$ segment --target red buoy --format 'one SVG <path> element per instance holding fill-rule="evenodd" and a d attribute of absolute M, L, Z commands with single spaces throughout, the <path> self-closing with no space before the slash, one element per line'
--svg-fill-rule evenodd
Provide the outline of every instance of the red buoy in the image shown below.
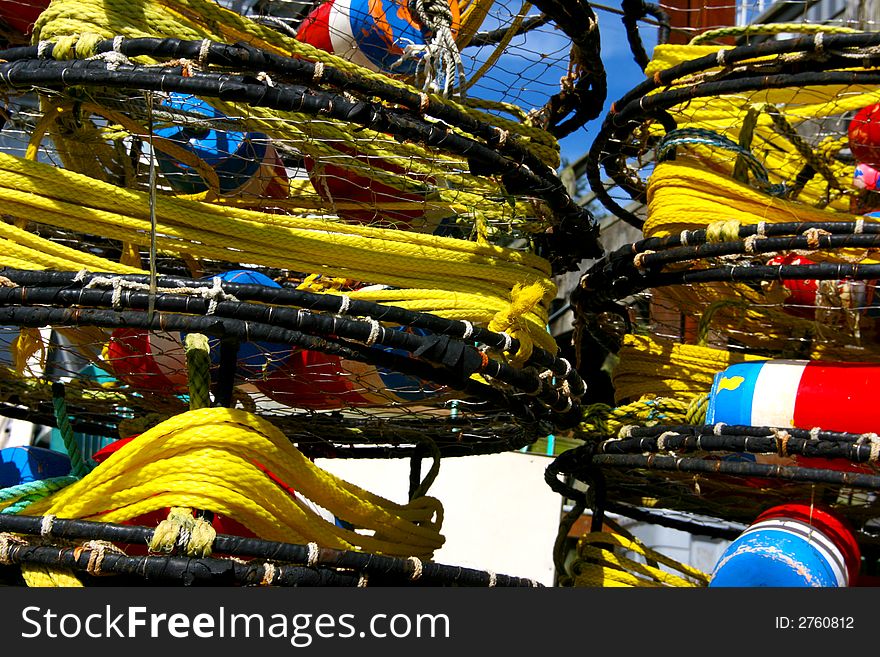
<path fill-rule="evenodd" d="M 850 122 L 848 129 L 849 147 L 857 162 L 875 165 L 880 163 L 880 104 L 873 104 L 861 109 Z"/>

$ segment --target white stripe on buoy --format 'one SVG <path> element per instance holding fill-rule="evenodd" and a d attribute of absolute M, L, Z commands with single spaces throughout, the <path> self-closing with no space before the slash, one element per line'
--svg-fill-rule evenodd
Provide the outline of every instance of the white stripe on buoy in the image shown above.
<path fill-rule="evenodd" d="M 175 384 L 185 385 L 187 378 L 186 354 L 179 333 L 172 333 L 161 331 L 151 331 L 149 335 L 149 347 L 151 355 L 156 365 L 165 377 Z"/>
<path fill-rule="evenodd" d="M 848 573 L 843 553 L 833 541 L 819 529 L 799 520 L 780 518 L 771 518 L 767 520 L 759 522 L 743 532 L 743 536 L 754 532 L 777 531 L 794 536 L 802 540 L 818 552 L 820 556 L 828 565 L 839 587 L 848 587 Z M 797 558 L 798 554 L 792 554 L 793 558 Z"/>
<path fill-rule="evenodd" d="M 775 360 L 764 365 L 758 374 L 754 390 L 751 415 L 751 426 L 793 427 L 795 405 L 801 378 L 807 363 L 802 361 L 785 360 Z"/>
<path fill-rule="evenodd" d="M 363 67 L 373 71 L 379 71 L 378 67 L 367 58 L 365 54 L 361 51 L 352 31 L 351 0 L 334 0 L 328 15 L 328 27 L 333 53 Z"/>

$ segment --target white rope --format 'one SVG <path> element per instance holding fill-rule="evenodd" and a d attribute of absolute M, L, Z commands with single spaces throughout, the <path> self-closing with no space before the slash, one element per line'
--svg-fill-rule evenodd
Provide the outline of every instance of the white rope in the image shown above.
<path fill-rule="evenodd" d="M 422 576 L 423 572 L 423 566 L 422 561 L 418 558 L 413 556 L 409 556 L 407 561 L 413 564 L 413 572 L 410 577 L 411 580 L 416 581 Z"/>
<path fill-rule="evenodd" d="M 266 586 L 271 586 L 276 576 L 277 572 L 275 565 L 266 561 L 264 564 L 264 573 L 261 581 L 261 585 Z"/>
<path fill-rule="evenodd" d="M 198 55 L 198 62 L 200 67 L 205 68 L 207 65 L 207 59 L 212 42 L 208 39 L 203 39 L 201 43 Z"/>
<path fill-rule="evenodd" d="M 56 517 L 55 515 L 48 514 L 43 516 L 40 523 L 40 535 L 44 537 L 50 536 L 52 531 L 54 521 Z"/>
<path fill-rule="evenodd" d="M 382 328 L 379 322 L 375 320 L 370 317 L 365 317 L 364 320 L 370 324 L 370 332 L 365 342 L 366 346 L 373 346 L 379 337 Z"/>
<path fill-rule="evenodd" d="M 308 545 L 308 556 L 307 565 L 310 567 L 314 567 L 318 563 L 319 555 L 319 548 L 318 544 L 314 542 L 310 542 Z"/>
<path fill-rule="evenodd" d="M 351 305 L 351 298 L 347 295 L 341 295 L 341 300 L 339 309 L 338 314 L 343 315 L 347 314 Z"/>
<path fill-rule="evenodd" d="M 216 310 L 217 304 L 222 301 L 239 301 L 234 295 L 225 292 L 222 288 L 222 278 L 218 276 L 212 278 L 212 287 L 201 286 L 195 287 L 157 287 L 157 293 L 199 296 L 210 302 L 206 314 L 213 314 Z M 84 288 L 107 287 L 113 287 L 113 304 L 116 309 L 121 302 L 121 293 L 123 289 L 135 291 L 149 291 L 150 287 L 148 284 L 129 280 L 119 277 L 110 277 L 96 276 L 86 284 Z M 87 271 L 83 270 L 76 275 L 75 281 L 81 280 Z"/>

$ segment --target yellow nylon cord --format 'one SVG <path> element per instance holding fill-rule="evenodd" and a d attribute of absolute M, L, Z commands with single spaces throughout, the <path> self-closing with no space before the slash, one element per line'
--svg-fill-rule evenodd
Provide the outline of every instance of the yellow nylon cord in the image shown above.
<path fill-rule="evenodd" d="M 27 507 L 26 513 L 117 522 L 166 507 L 203 508 L 239 521 L 264 539 L 292 542 L 314 541 L 331 548 L 367 550 L 391 555 L 429 558 L 444 542 L 439 530 L 442 522 L 442 505 L 434 498 L 423 497 L 401 506 L 322 470 L 302 455 L 278 429 L 265 420 L 239 409 L 206 408 L 185 412 L 155 426 L 118 450 L 80 481 Z M 373 535 L 363 535 L 329 523 L 275 484 L 257 462 L 310 500 Z"/>
<path fill-rule="evenodd" d="M 593 532 L 580 537 L 577 547 L 577 557 L 571 566 L 574 587 L 706 587 L 709 582 L 709 575 L 695 568 L 679 562 L 648 547 L 635 538 L 629 538 L 610 532 Z M 668 570 L 624 556 L 620 553 L 633 555 L 666 566 Z"/>

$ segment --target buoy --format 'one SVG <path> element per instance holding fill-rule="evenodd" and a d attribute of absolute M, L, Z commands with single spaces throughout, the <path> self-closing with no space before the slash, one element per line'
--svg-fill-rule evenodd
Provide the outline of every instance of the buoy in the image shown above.
<path fill-rule="evenodd" d="M 880 171 L 872 165 L 864 163 L 858 163 L 854 169 L 853 182 L 853 187 L 861 190 L 876 191 L 880 190 Z"/>
<path fill-rule="evenodd" d="M 270 198 L 288 198 L 287 171 L 267 135 L 256 132 L 243 132 L 188 125 L 180 121 L 172 126 L 156 128 L 155 134 L 191 151 L 217 172 L 220 186 L 219 191 L 222 195 Z M 188 194 L 203 192 L 209 188 L 207 182 L 190 166 L 157 149 L 157 160 L 160 168 L 169 184 L 177 191 Z M 163 105 L 182 112 L 191 112 L 202 116 L 202 122 L 225 119 L 224 115 L 206 102 L 196 97 L 173 92 Z"/>
<path fill-rule="evenodd" d="M 860 109 L 850 122 L 848 128 L 849 148 L 857 162 L 880 166 L 880 104 L 873 104 Z"/>
<path fill-rule="evenodd" d="M 723 552 L 712 573 L 709 587 L 847 587 L 857 583 L 861 564 L 861 555 L 857 539 L 845 519 L 829 508 L 807 503 L 792 503 L 774 507 L 764 512 L 739 536 Z"/>
<path fill-rule="evenodd" d="M 264 373 L 278 368 L 291 352 L 291 346 L 287 344 L 262 341 L 241 341 L 237 354 L 237 369 L 239 374 L 246 378 L 261 377 Z M 259 271 L 247 269 L 241 270 L 231 270 L 218 274 L 219 278 L 224 281 L 242 284 L 257 285 L 280 289 L 281 285 Z M 209 344 L 211 360 L 214 365 L 220 365 L 220 339 L 209 337 Z M 217 369 L 212 367 L 212 375 L 216 375 Z M 182 334 L 182 340 L 186 340 L 186 334 Z M 207 277 L 203 280 L 210 280 L 214 277 Z"/>
<path fill-rule="evenodd" d="M 21 0 L 0 0 L 0 19 L 7 24 L 10 28 L 23 35 L 29 35 L 33 28 L 34 24 L 39 16 L 49 4 L 49 0 L 28 0 L 24 2 Z"/>
<path fill-rule="evenodd" d="M 313 410 L 333 410 L 348 407 L 374 407 L 417 402 L 430 399 L 435 401 L 444 388 L 435 384 L 410 376 L 366 363 L 344 359 L 333 355 L 311 350 L 296 350 L 280 367 L 261 380 L 257 379 L 253 381 L 260 392 L 273 401 L 294 408 Z M 402 355 L 407 352 L 377 347 Z"/>
<path fill-rule="evenodd" d="M 434 194 L 432 188 L 434 181 L 429 177 L 416 175 L 388 159 L 375 156 L 361 155 L 341 145 L 335 145 L 341 157 L 349 160 L 349 165 L 334 164 L 339 158 L 322 158 L 317 160 L 310 156 L 304 156 L 304 164 L 313 188 L 339 217 L 356 222 L 404 228 L 420 232 L 432 233 L 450 213 L 447 208 L 429 206 Z M 366 172 L 372 167 L 383 173 L 400 177 L 402 183 L 416 185 L 423 188 L 404 191 L 369 177 Z M 407 208 L 387 208 L 387 204 L 407 202 L 417 205 Z M 346 204 L 362 207 L 337 207 Z"/>
<path fill-rule="evenodd" d="M 297 32 L 297 40 L 337 55 L 369 70 L 412 75 L 416 72 L 420 54 L 402 59 L 408 46 L 417 49 L 427 44 L 431 34 L 429 30 L 422 27 L 411 14 L 405 0 L 331 0 L 316 7 L 303 20 Z M 454 35 L 458 29 L 460 20 L 458 0 L 448 0 L 452 18 L 450 29 Z"/>
<path fill-rule="evenodd" d="M 106 356 L 109 366 L 116 377 L 136 390 L 177 394 L 185 393 L 187 389 L 187 369 L 185 352 L 179 333 L 131 328 L 120 328 L 113 331 L 107 345 Z"/>
<path fill-rule="evenodd" d="M 820 282 L 815 279 L 782 279 L 781 283 L 789 293 L 784 302 L 784 310 L 789 314 L 810 319 L 814 318 L 817 305 L 817 296 L 820 290 Z M 836 294 L 845 309 L 857 309 L 861 312 L 865 312 L 871 304 L 874 294 L 875 281 L 866 281 L 846 279 L 836 281 Z M 772 266 L 813 265 L 818 263 L 808 258 L 794 253 L 788 253 L 775 256 L 766 263 Z"/>
<path fill-rule="evenodd" d="M 69 475 L 71 470 L 71 463 L 68 455 L 57 451 L 30 445 L 0 449 L 0 489 L 40 480 Z"/>
<path fill-rule="evenodd" d="M 858 433 L 880 432 L 880 416 L 876 411 L 876 401 L 874 393 L 880 385 L 880 363 L 791 360 L 778 359 L 734 364 L 715 375 L 709 397 L 706 424 L 723 423 L 733 425 L 810 429 L 817 427 L 830 431 Z"/>

